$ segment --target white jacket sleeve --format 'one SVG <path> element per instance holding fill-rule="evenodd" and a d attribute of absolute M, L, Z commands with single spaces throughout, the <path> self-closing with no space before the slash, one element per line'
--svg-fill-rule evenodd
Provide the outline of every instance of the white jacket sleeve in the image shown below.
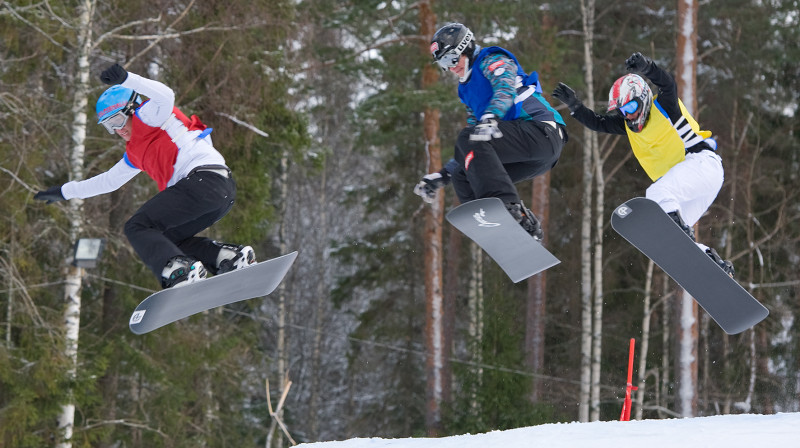
<path fill-rule="evenodd" d="M 134 73 L 128 72 L 128 76 L 125 81 L 121 84 L 123 87 L 130 88 L 142 95 L 146 96 L 149 100 L 136 110 L 137 116 L 146 124 L 152 127 L 160 127 L 165 123 L 172 113 L 175 99 L 174 91 L 163 83 L 146 78 Z"/>
<path fill-rule="evenodd" d="M 61 192 L 65 199 L 82 198 L 86 198 L 108 193 L 116 190 L 126 183 L 138 174 L 140 170 L 129 166 L 123 158 L 109 170 L 91 178 L 80 181 L 71 181 L 64 184 L 61 188 Z"/>

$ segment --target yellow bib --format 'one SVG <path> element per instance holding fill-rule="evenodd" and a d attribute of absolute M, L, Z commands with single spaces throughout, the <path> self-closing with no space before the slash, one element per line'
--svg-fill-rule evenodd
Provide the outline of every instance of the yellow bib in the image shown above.
<path fill-rule="evenodd" d="M 649 119 L 640 133 L 633 132 L 626 125 L 626 131 L 635 156 L 651 180 L 655 181 L 661 177 L 671 168 L 685 159 L 686 148 L 683 141 L 667 116 L 665 112 L 658 108 L 655 98 L 651 107 Z M 697 123 L 685 108 L 682 102 L 678 100 L 681 112 L 696 133 L 706 138 L 711 136 L 710 131 L 700 131 Z"/>

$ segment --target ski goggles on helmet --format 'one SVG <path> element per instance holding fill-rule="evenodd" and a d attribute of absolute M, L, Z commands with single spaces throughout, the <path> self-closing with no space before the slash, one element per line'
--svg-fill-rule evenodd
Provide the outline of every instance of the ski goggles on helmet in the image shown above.
<path fill-rule="evenodd" d="M 126 124 L 128 120 L 129 116 L 124 109 L 123 109 L 100 122 L 110 134 L 114 134 L 116 130 L 122 129 Z"/>
<path fill-rule="evenodd" d="M 623 115 L 627 115 L 635 113 L 639 108 L 639 102 L 635 100 L 632 100 L 622 106 L 618 109 Z"/>
<path fill-rule="evenodd" d="M 439 58 L 434 61 L 444 70 L 447 70 L 454 67 L 458 64 L 460 58 L 460 54 L 454 49 L 444 54 Z"/>

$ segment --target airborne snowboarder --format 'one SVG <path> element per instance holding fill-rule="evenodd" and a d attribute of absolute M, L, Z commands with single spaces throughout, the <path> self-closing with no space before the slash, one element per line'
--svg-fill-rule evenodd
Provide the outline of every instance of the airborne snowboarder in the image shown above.
<path fill-rule="evenodd" d="M 99 80 L 111 86 L 99 98 L 96 104 L 97 121 L 111 134 L 115 133 L 127 142 L 123 158 L 106 172 L 82 181 L 72 181 L 36 193 L 34 198 L 49 203 L 76 198 L 87 198 L 115 191 L 143 170 L 158 184 L 160 192 L 140 207 L 124 226 L 125 234 L 138 255 L 159 280 L 163 288 L 182 286 L 205 278 L 208 270 L 215 274 L 232 271 L 255 263 L 255 254 L 251 246 L 218 243 L 208 238 L 194 236 L 212 225 L 227 214 L 233 205 L 236 197 L 236 184 L 223 157 L 213 146 L 209 129 L 195 116 L 189 118 L 174 106 L 174 92 L 166 85 L 126 71 L 121 65 L 114 64 L 102 72 Z M 143 102 L 140 93 L 150 99 Z"/>
<path fill-rule="evenodd" d="M 494 197 L 500 198 L 512 216 L 529 233 L 538 239 L 542 238 L 541 223 L 521 201 L 514 184 L 544 174 L 556 165 L 567 138 L 565 123 L 560 114 L 543 98 L 537 72 L 525 73 L 514 55 L 506 49 L 494 46 L 483 48 L 476 44 L 472 31 L 461 23 L 451 23 L 440 28 L 432 38 L 430 50 L 434 60 L 444 71 L 450 71 L 459 77 L 458 94 L 467 111 L 467 125 L 458 135 L 455 146 L 455 157 L 446 163 L 441 171 L 425 175 L 413 191 L 427 202 L 432 202 L 438 189 L 452 182 L 457 196 L 462 204 L 476 199 Z"/>
<path fill-rule="evenodd" d="M 610 89 L 607 114 L 600 115 L 584 106 L 570 87 L 560 82 L 552 95 L 568 106 L 573 117 L 591 130 L 612 134 L 627 135 L 635 156 L 653 182 L 646 190 L 646 198 L 653 200 L 694 240 L 692 228 L 715 199 L 723 183 L 723 168 L 720 156 L 716 152 L 717 145 L 710 132 L 701 130 L 678 97 L 677 86 L 672 76 L 649 58 L 637 52 L 632 54 L 625 62 L 628 74 L 617 79 Z M 734 268 L 731 262 L 723 260 L 714 249 L 697 242 L 697 245 L 729 275 L 734 276 Z M 659 90 L 655 98 L 646 81 L 640 74 L 650 80 Z"/>

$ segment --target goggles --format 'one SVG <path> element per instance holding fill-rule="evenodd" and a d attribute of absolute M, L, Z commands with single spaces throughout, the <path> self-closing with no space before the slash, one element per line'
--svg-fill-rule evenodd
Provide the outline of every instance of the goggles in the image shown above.
<path fill-rule="evenodd" d="M 618 109 L 623 115 L 633 114 L 634 113 L 639 109 L 639 105 L 638 101 L 634 100 L 631 101 L 625 104 Z"/>
<path fill-rule="evenodd" d="M 115 114 L 108 117 L 100 122 L 110 134 L 114 134 L 116 130 L 122 129 L 126 124 L 130 115 L 132 115 L 137 104 L 136 103 L 137 92 L 133 91 L 125 107 Z"/>
<path fill-rule="evenodd" d="M 115 114 L 108 117 L 100 122 L 110 134 L 114 134 L 116 130 L 122 129 L 126 124 L 129 117 L 124 110 L 121 110 Z"/>
<path fill-rule="evenodd" d="M 436 59 L 436 63 L 444 70 L 447 70 L 451 68 L 456 66 L 459 62 L 460 54 L 457 54 L 455 50 L 451 50 L 440 57 L 440 58 Z"/>

